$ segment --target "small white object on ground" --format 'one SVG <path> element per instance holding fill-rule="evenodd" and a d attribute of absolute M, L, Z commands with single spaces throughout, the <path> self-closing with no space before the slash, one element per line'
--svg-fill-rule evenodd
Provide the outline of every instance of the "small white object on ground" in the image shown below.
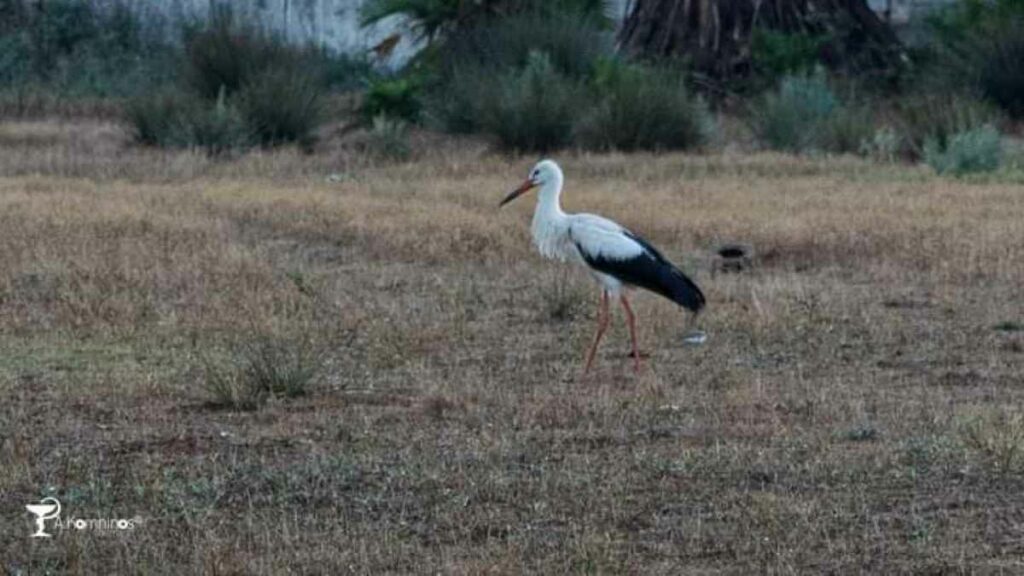
<path fill-rule="evenodd" d="M 707 335 L 704 331 L 700 330 L 695 330 L 688 333 L 684 336 L 683 341 L 686 344 L 695 346 L 700 345 L 705 343 L 707 339 Z"/>

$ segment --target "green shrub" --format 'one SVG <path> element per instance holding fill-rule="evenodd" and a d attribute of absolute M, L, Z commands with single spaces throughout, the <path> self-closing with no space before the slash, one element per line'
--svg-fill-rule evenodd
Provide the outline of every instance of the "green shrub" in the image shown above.
<path fill-rule="evenodd" d="M 254 77 L 245 84 L 238 96 L 239 107 L 248 125 L 259 142 L 264 145 L 275 145 L 283 143 L 295 142 L 308 147 L 315 139 L 315 133 L 325 119 L 323 90 L 319 80 L 300 68 L 277 66 L 272 66 Z"/>
<path fill-rule="evenodd" d="M 779 88 L 764 95 L 756 101 L 750 112 L 750 121 L 755 135 L 762 144 L 772 149 L 799 152 L 815 148 L 819 145 L 825 124 L 840 104 L 828 85 L 823 72 L 819 71 L 812 75 L 784 77 Z"/>
<path fill-rule="evenodd" d="M 589 76 L 599 61 L 613 55 L 613 40 L 611 32 L 603 28 L 600 21 L 575 12 L 558 12 L 546 14 L 529 12 L 521 14 L 490 20 L 452 35 L 441 50 L 440 58 L 442 67 L 446 72 L 456 68 L 480 68 L 494 72 L 523 68 L 529 61 L 531 53 L 538 52 L 546 54 L 555 70 L 562 74 L 581 79 Z"/>
<path fill-rule="evenodd" d="M 770 30 L 757 29 L 751 36 L 751 55 L 752 65 L 756 73 L 768 78 L 776 78 L 789 74 L 809 74 L 820 61 L 820 53 L 825 42 L 823 37 L 804 34 L 791 34 Z"/>
<path fill-rule="evenodd" d="M 185 30 L 185 61 L 184 87 L 168 91 L 156 90 L 131 102 L 128 108 L 129 120 L 135 128 L 136 138 L 140 143 L 173 147 L 198 147 L 213 155 L 258 143 L 267 146 L 290 142 L 310 145 L 325 117 L 324 96 L 327 79 L 326 66 L 337 58 L 321 50 L 295 48 L 253 30 L 235 25 L 230 11 L 217 11 L 208 26 L 192 26 Z"/>
<path fill-rule="evenodd" d="M 483 129 L 496 137 L 500 146 L 506 150 L 529 151 L 546 151 L 567 146 L 572 142 L 573 129 L 580 106 L 581 90 L 579 83 L 558 73 L 547 55 L 536 52 L 531 55 L 527 65 L 522 71 L 511 71 L 501 76 L 498 83 L 499 91 L 494 101 L 487 106 L 482 119 Z"/>
<path fill-rule="evenodd" d="M 98 97 L 134 95 L 167 81 L 173 73 L 172 57 L 173 49 L 162 41 L 155 27 L 147 27 L 125 5 L 117 4 L 101 10 L 87 0 L 50 0 L 35 7 L 22 2 L 0 2 L 0 87 L 19 87 L 29 84 L 44 86 L 62 97 Z"/>
<path fill-rule="evenodd" d="M 438 72 L 438 80 L 424 99 L 428 117 L 450 133 L 468 133 L 482 130 L 487 118 L 495 113 L 492 102 L 503 97 L 502 79 L 527 66 L 535 54 L 544 54 L 555 74 L 583 83 L 588 79 L 599 62 L 613 54 L 610 32 L 602 27 L 600 19 L 576 11 L 570 12 L 551 11 L 543 14 L 533 10 L 511 16 L 485 20 L 472 27 L 464 27 L 450 36 L 437 52 L 432 64 Z"/>
<path fill-rule="evenodd" d="M 595 87 L 600 100 L 581 120 L 577 129 L 578 140 L 584 147 L 604 150 L 613 149 L 628 151 L 642 149 L 685 149 L 701 146 L 708 141 L 712 128 L 711 116 L 702 100 L 690 94 L 681 75 L 669 70 L 642 67 L 609 61 L 600 67 Z"/>
<path fill-rule="evenodd" d="M 182 119 L 180 131 L 187 147 L 202 148 L 208 154 L 214 156 L 227 152 L 244 149 L 250 146 L 253 140 L 253 135 L 240 111 L 233 105 L 228 103 L 223 93 L 214 106 L 203 106 L 190 116 Z"/>
<path fill-rule="evenodd" d="M 868 106 L 844 105 L 837 108 L 824 121 L 818 132 L 817 148 L 834 153 L 863 153 L 866 146 L 870 146 L 876 134 L 872 110 Z"/>
<path fill-rule="evenodd" d="M 371 120 L 382 115 L 411 122 L 417 122 L 421 117 L 422 105 L 420 93 L 421 89 L 419 82 L 409 77 L 379 79 L 371 82 L 364 97 L 361 109 L 365 118 Z"/>
<path fill-rule="evenodd" d="M 991 34 L 979 37 L 974 44 L 976 48 L 972 62 L 976 67 L 980 90 L 985 96 L 1012 116 L 1019 119 L 1024 118 L 1024 15 L 994 30 Z"/>
<path fill-rule="evenodd" d="M 128 122 L 132 126 L 135 140 L 146 145 L 179 147 L 188 145 L 190 139 L 187 131 L 182 131 L 188 119 L 199 113 L 203 105 L 194 97 L 177 90 L 171 89 L 156 91 L 135 97 L 129 100 L 126 106 L 126 114 Z"/>
<path fill-rule="evenodd" d="M 269 68 L 301 70 L 324 88 L 352 89 L 358 87 L 370 72 L 370 64 L 364 59 L 344 54 L 336 54 L 326 49 L 310 45 L 305 47 L 292 45 L 282 39 L 236 21 L 229 6 L 214 11 L 209 22 L 204 24 L 193 24 L 184 28 L 185 79 L 191 88 L 206 99 L 215 100 L 223 87 L 231 97 Z"/>
<path fill-rule="evenodd" d="M 212 101 L 217 99 L 223 89 L 230 98 L 268 67 L 285 68 L 302 66 L 298 50 L 257 30 L 237 24 L 230 9 L 222 8 L 214 11 L 208 24 L 186 28 L 184 35 L 185 67 L 185 80 L 193 90 L 205 99 Z"/>
<path fill-rule="evenodd" d="M 586 85 L 598 63 L 613 54 L 612 35 L 606 24 L 600 2 L 592 0 L 564 0 L 553 2 L 534 0 L 498 0 L 487 6 L 477 6 L 485 12 L 451 29 L 439 45 L 421 60 L 434 75 L 426 85 L 429 89 L 423 96 L 425 119 L 451 133 L 489 132 L 505 149 L 540 150 L 570 145 L 576 118 L 587 105 Z M 374 115 L 377 110 L 371 108 L 366 115 Z"/>
<path fill-rule="evenodd" d="M 31 62 L 32 46 L 28 34 L 18 31 L 0 36 L 0 85 L 10 86 L 32 77 L 33 69 Z"/>
<path fill-rule="evenodd" d="M 980 172 L 992 171 L 998 168 L 1001 161 L 1002 151 L 1000 134 L 994 127 L 987 125 L 953 135 L 944 146 L 936 140 L 932 139 L 927 140 L 924 146 L 924 157 L 926 162 L 940 174 L 949 174 L 957 176 Z"/>
<path fill-rule="evenodd" d="M 131 99 L 126 106 L 126 114 L 133 128 L 136 141 L 142 144 L 176 148 L 199 148 L 211 155 L 218 155 L 228 151 L 246 148 L 251 144 L 252 134 L 239 110 L 228 102 L 223 95 L 212 105 L 193 96 L 176 90 L 164 90 Z"/>
<path fill-rule="evenodd" d="M 496 74 L 473 64 L 459 67 L 449 72 L 444 82 L 427 97 L 426 104 L 429 118 L 437 123 L 441 129 L 454 134 L 466 134 L 483 130 L 486 115 L 492 102 L 497 99 L 501 89 Z"/>
<path fill-rule="evenodd" d="M 372 72 L 372 66 L 366 58 L 343 53 L 336 53 L 323 49 L 309 51 L 309 55 L 320 72 L 325 87 L 332 90 L 347 91 L 363 88 Z"/>
<path fill-rule="evenodd" d="M 957 0 L 929 14 L 926 23 L 938 41 L 948 44 L 955 44 L 968 38 L 980 30 L 1024 17 L 1024 3 L 1019 0 Z"/>
<path fill-rule="evenodd" d="M 877 161 L 891 163 L 895 161 L 900 149 L 900 140 L 899 136 L 891 126 L 884 126 L 874 131 L 870 139 L 863 140 L 859 153 Z"/>
<path fill-rule="evenodd" d="M 1019 0 L 960 0 L 935 13 L 927 22 L 934 39 L 932 48 L 939 70 L 945 73 L 949 84 L 961 87 L 966 84 L 976 88 L 981 95 L 1016 118 L 1024 118 L 1024 3 Z"/>
<path fill-rule="evenodd" d="M 382 116 L 374 118 L 367 142 L 367 147 L 369 151 L 378 156 L 386 159 L 399 161 L 406 160 L 410 157 L 412 152 L 408 140 L 408 124 L 405 120 Z"/>
<path fill-rule="evenodd" d="M 966 455 L 972 461 L 978 464 L 989 474 L 1017 477 L 1024 471 L 1024 417 L 1019 412 L 988 410 L 961 418 L 957 430 Z"/>
<path fill-rule="evenodd" d="M 905 155 L 914 158 L 922 158 L 925 143 L 929 141 L 940 150 L 945 150 L 949 140 L 955 135 L 998 122 L 998 115 L 992 108 L 976 98 L 955 93 L 938 91 L 928 91 L 902 97 L 896 104 L 896 125 L 901 135 Z"/>
<path fill-rule="evenodd" d="M 240 410 L 252 410 L 260 408 L 271 398 L 287 399 L 305 395 L 310 385 L 322 367 L 323 359 L 321 352 L 308 340 L 292 340 L 265 336 L 232 344 L 224 358 L 216 358 L 208 354 L 202 355 L 202 378 L 210 397 L 210 404 L 215 407 Z"/>

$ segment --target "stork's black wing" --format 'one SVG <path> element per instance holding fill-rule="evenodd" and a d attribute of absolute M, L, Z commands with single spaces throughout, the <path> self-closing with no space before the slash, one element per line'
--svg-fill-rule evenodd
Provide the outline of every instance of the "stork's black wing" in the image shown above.
<path fill-rule="evenodd" d="M 696 313 L 705 306 L 705 297 L 697 285 L 644 239 L 623 229 L 624 234 L 641 246 L 643 250 L 637 256 L 621 259 L 591 254 L 573 238 L 574 243 L 585 262 L 595 270 L 612 276 L 627 284 L 640 287 L 656 293 Z"/>

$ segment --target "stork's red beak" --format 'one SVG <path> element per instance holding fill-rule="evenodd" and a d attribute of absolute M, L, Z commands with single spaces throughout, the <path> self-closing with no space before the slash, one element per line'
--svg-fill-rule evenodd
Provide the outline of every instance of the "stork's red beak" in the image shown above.
<path fill-rule="evenodd" d="M 499 205 L 499 208 L 532 189 L 538 186 L 538 184 L 527 178 L 521 185 L 506 196 Z"/>

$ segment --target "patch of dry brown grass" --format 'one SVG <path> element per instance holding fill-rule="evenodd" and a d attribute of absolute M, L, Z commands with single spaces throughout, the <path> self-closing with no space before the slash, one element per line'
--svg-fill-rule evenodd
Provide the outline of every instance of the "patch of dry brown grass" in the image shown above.
<path fill-rule="evenodd" d="M 1018 186 L 943 181 L 916 170 L 843 159 L 798 159 L 775 155 L 565 155 L 567 209 L 604 213 L 637 230 L 694 273 L 710 299 L 700 324 L 711 336 L 704 348 L 683 348 L 684 314 L 653 296 L 636 297 L 648 369 L 634 378 L 619 316 L 590 381 L 577 378 L 597 294 L 589 279 L 539 259 L 528 242 L 529 201 L 499 212 L 496 203 L 531 162 L 490 156 L 474 145 L 437 144 L 415 163 L 379 165 L 330 140 L 316 154 L 258 153 L 218 164 L 197 155 L 134 149 L 115 124 L 45 122 L 0 126 L 0 394 L 0 502 L 8 520 L 0 525 L 0 553 L 6 571 L 192 573 L 626 572 L 630 573 L 959 572 L 1020 570 L 1023 506 L 1019 451 L 1023 332 L 997 328 L 1022 322 L 1024 199 Z M 223 341 L 254 342 L 269 335 L 281 342 L 318 341 L 317 377 L 301 397 L 273 397 L 255 411 L 211 409 L 201 358 L 232 353 Z M 52 490 L 77 517 L 142 515 L 146 522 L 128 534 L 61 532 L 52 542 L 31 540 L 24 505 Z M 714 247 L 728 240 L 752 244 L 757 255 L 747 271 L 712 275 Z"/>

